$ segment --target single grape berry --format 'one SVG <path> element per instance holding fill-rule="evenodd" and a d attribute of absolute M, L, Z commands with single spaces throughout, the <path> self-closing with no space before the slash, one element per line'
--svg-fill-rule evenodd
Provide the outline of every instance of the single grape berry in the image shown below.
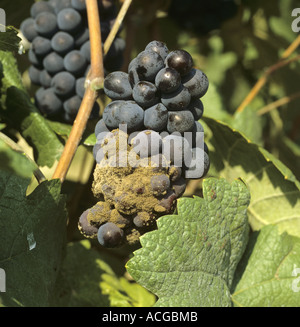
<path fill-rule="evenodd" d="M 161 56 L 157 53 L 153 51 L 149 50 L 145 50 L 140 53 L 136 58 L 135 67 L 136 65 L 136 71 L 140 80 L 143 80 L 153 82 L 155 79 L 156 75 L 164 66 L 164 62 Z"/>
<path fill-rule="evenodd" d="M 75 81 L 76 81 L 74 76 L 68 72 L 63 71 L 59 73 L 54 76 L 51 82 L 51 86 L 56 94 L 61 97 L 69 97 L 74 92 L 75 86 Z"/>
<path fill-rule="evenodd" d="M 80 231 L 84 236 L 88 238 L 92 238 L 97 237 L 98 229 L 97 227 L 90 225 L 90 224 L 87 217 L 89 213 L 90 209 L 86 210 L 81 214 L 81 215 L 79 219 L 78 226 L 78 227 Z"/>
<path fill-rule="evenodd" d="M 175 69 L 171 68 L 164 68 L 160 70 L 156 76 L 155 80 L 155 84 L 158 89 L 163 93 L 169 93 L 173 92 L 177 90 L 181 84 L 181 77 L 180 75 Z"/>
<path fill-rule="evenodd" d="M 50 53 L 52 51 L 51 42 L 49 39 L 39 36 L 35 37 L 31 45 L 31 47 L 34 52 L 37 56 L 43 57 Z"/>
<path fill-rule="evenodd" d="M 153 83 L 146 81 L 140 81 L 134 86 L 132 94 L 133 98 L 138 104 L 144 108 L 147 108 L 154 105 L 158 103 L 160 99 L 159 97 L 159 93 L 156 87 Z"/>
<path fill-rule="evenodd" d="M 144 117 L 144 126 L 148 129 L 156 131 L 161 131 L 166 130 L 166 128 L 168 120 L 168 111 L 166 107 L 161 103 L 159 103 L 145 110 Z"/>
<path fill-rule="evenodd" d="M 191 111 L 193 115 L 195 120 L 198 121 L 202 117 L 204 110 L 203 104 L 201 100 L 199 99 L 192 99 L 190 103 L 186 109 Z"/>
<path fill-rule="evenodd" d="M 180 86 L 175 92 L 169 93 L 162 93 L 161 100 L 162 103 L 170 110 L 174 111 L 181 110 L 185 109 L 189 105 L 191 100 L 191 96 L 187 88 L 182 85 L 180 85 Z"/>
<path fill-rule="evenodd" d="M 81 16 L 77 11 L 72 8 L 65 8 L 58 13 L 57 18 L 57 23 L 60 30 L 63 31 L 67 32 L 71 34 L 75 34 L 80 29 L 82 20 Z"/>
<path fill-rule="evenodd" d="M 37 32 L 42 36 L 47 37 L 51 37 L 56 33 L 57 29 L 57 22 L 55 14 L 47 12 L 40 12 L 36 17 L 34 22 L 34 26 Z"/>
<path fill-rule="evenodd" d="M 64 55 L 74 49 L 74 37 L 69 34 L 65 32 L 60 31 L 56 33 L 51 40 L 51 45 L 53 50 L 57 52 L 58 54 L 63 55 Z"/>
<path fill-rule="evenodd" d="M 207 76 L 201 70 L 197 69 L 192 69 L 189 74 L 183 77 L 182 80 L 183 85 L 188 89 L 190 93 L 192 98 L 198 98 L 202 97 L 206 93 L 208 89 L 209 83 Z"/>
<path fill-rule="evenodd" d="M 183 50 L 176 50 L 169 53 L 165 60 L 166 66 L 172 68 L 176 70 L 180 73 L 181 77 L 189 73 L 193 67 L 193 60 L 191 56 L 187 51 Z"/>
<path fill-rule="evenodd" d="M 155 52 L 159 54 L 162 58 L 164 61 L 167 56 L 169 52 L 169 51 L 165 43 L 160 41 L 152 41 L 146 46 L 145 50 L 150 50 Z"/>
<path fill-rule="evenodd" d="M 21 23 L 20 28 L 20 29 L 22 33 L 29 42 L 31 42 L 35 39 L 34 38 L 38 36 L 38 33 L 35 28 L 34 19 L 32 18 L 27 18 Z"/>
<path fill-rule="evenodd" d="M 107 96 L 114 100 L 128 100 L 132 98 L 132 89 L 128 78 L 128 74 L 124 72 L 117 71 L 111 73 L 107 75 L 104 81 L 104 91 Z"/>
<path fill-rule="evenodd" d="M 77 50 L 73 50 L 70 52 L 65 56 L 63 61 L 64 67 L 66 70 L 76 76 L 83 74 L 87 66 L 87 62 L 84 56 Z"/>
<path fill-rule="evenodd" d="M 98 240 L 101 245 L 105 247 L 110 248 L 115 247 L 121 244 L 122 240 L 123 240 L 124 234 L 123 230 L 118 227 L 118 226 L 111 222 L 107 222 L 101 226 L 100 227 L 98 231 Z"/>
<path fill-rule="evenodd" d="M 194 124 L 195 122 L 193 114 L 189 111 L 188 110 L 185 110 L 181 111 L 174 111 L 176 112 L 169 111 L 168 116 L 168 120 L 167 129 L 169 133 L 180 132 L 178 133 L 182 134 L 185 132 L 189 132 L 193 130 Z"/>
<path fill-rule="evenodd" d="M 64 59 L 59 55 L 55 52 L 52 52 L 46 56 L 43 61 L 43 65 L 49 74 L 53 75 L 62 71 L 63 69 L 64 71 Z"/>

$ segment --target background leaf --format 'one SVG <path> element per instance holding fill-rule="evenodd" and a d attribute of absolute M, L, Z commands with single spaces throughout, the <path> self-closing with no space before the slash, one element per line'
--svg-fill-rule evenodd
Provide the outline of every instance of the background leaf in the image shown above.
<path fill-rule="evenodd" d="M 66 256 L 61 273 L 56 286 L 56 295 L 53 299 L 52 305 L 56 306 L 83 307 L 81 306 L 104 307 L 121 307 L 144 306 L 152 306 L 155 302 L 155 296 L 136 283 L 131 283 L 123 277 L 119 278 L 106 262 L 105 257 L 92 248 L 89 240 L 85 240 L 78 242 L 68 244 Z"/>
<path fill-rule="evenodd" d="M 260 232 L 253 235 L 249 243 L 253 245 L 249 248 L 239 266 L 241 277 L 232 295 L 232 299 L 235 306 L 252 307 L 299 307 L 300 299 L 300 293 L 295 287 L 293 290 L 293 283 L 297 282 L 296 278 L 299 273 L 293 273 L 294 269 L 300 267 L 300 239 L 296 237 L 292 237 L 286 233 L 279 235 L 277 227 L 273 226 L 264 226 Z"/>
<path fill-rule="evenodd" d="M 0 293 L 0 304 L 7 306 L 48 306 L 53 292 L 55 283 L 61 264 L 65 242 L 66 213 L 65 208 L 65 197 L 60 194 L 60 180 L 54 180 L 40 184 L 29 196 L 25 196 L 28 180 L 7 172 L 0 171 L 0 267 L 6 271 L 6 293 Z"/>
<path fill-rule="evenodd" d="M 18 30 L 11 26 L 7 26 L 9 27 L 6 27 L 6 32 L 4 32 L 0 33 L 0 51 L 18 51 L 19 49 L 19 44 L 21 40 L 18 35 Z"/>
<path fill-rule="evenodd" d="M 250 142 L 245 138 L 236 130 L 232 130 L 229 126 L 211 119 L 205 118 L 207 125 L 205 129 L 208 145 L 210 151 L 211 165 L 210 175 L 220 176 L 231 181 L 238 177 L 242 178 L 248 186 L 251 194 L 251 201 L 248 210 L 248 214 L 251 227 L 255 230 L 260 229 L 263 225 L 276 224 L 281 232 L 286 231 L 293 235 L 300 236 L 300 198 L 299 183 L 290 170 L 271 154 L 264 149 Z"/>
<path fill-rule="evenodd" d="M 178 200 L 178 215 L 162 216 L 158 221 L 158 230 L 148 233 L 141 237 L 142 248 L 134 252 L 134 256 L 127 264 L 128 271 L 139 284 L 143 285 L 159 297 L 156 306 L 231 306 L 229 289 L 236 266 L 243 253 L 247 242 L 248 226 L 246 212 L 249 201 L 249 193 L 243 182 L 237 180 L 230 184 L 223 179 L 208 179 L 203 181 L 203 199 L 196 197 L 194 199 L 184 198 Z"/>

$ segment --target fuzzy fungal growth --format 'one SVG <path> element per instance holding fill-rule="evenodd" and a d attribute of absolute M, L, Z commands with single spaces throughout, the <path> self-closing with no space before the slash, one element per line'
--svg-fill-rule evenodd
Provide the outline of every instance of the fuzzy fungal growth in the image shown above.
<path fill-rule="evenodd" d="M 79 229 L 84 236 L 90 238 L 97 238 L 101 245 L 107 247 L 117 247 L 123 244 L 133 244 L 139 241 L 139 237 L 146 232 L 156 228 L 156 221 L 160 216 L 173 213 L 176 207 L 176 201 L 185 193 L 187 180 L 206 176 L 209 168 L 209 159 L 207 147 L 204 141 L 203 127 L 198 121 L 203 115 L 203 105 L 200 99 L 208 90 L 208 79 L 202 71 L 195 68 L 190 54 L 183 50 L 169 51 L 164 42 L 152 41 L 146 47 L 129 65 L 127 73 L 116 71 L 106 76 L 104 83 L 104 91 L 112 100 L 104 110 L 102 119 L 96 124 L 95 131 L 97 139 L 93 152 L 97 164 L 95 169 L 92 190 L 98 202 L 92 207 L 83 212 L 79 220 Z"/>

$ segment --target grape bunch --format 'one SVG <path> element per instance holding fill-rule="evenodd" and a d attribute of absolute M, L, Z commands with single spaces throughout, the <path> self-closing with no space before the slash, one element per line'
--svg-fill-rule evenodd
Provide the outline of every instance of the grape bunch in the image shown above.
<path fill-rule="evenodd" d="M 36 105 L 41 112 L 48 117 L 72 123 L 77 113 L 85 91 L 85 79 L 90 66 L 90 43 L 85 0 L 50 0 L 35 2 L 31 7 L 30 12 L 31 16 L 21 23 L 20 29 L 25 37 L 31 44 L 28 54 L 31 65 L 29 69 L 29 76 L 33 84 L 40 86 L 35 95 Z M 117 8 L 113 0 L 99 0 L 99 7 L 102 42 L 106 39 L 115 21 Z M 108 53 L 104 59 L 104 66 L 106 74 L 121 67 L 123 58 L 122 54 L 125 47 L 125 41 L 118 35 L 115 39 Z M 99 108 L 96 102 L 91 115 L 99 118 Z"/>
<path fill-rule="evenodd" d="M 201 70 L 194 67 L 193 58 L 186 50 L 169 51 L 165 43 L 158 41 L 153 41 L 129 63 L 128 72 L 114 71 L 107 75 L 104 81 L 104 92 L 112 101 L 105 107 L 102 118 L 97 123 L 95 129 L 97 140 L 93 152 L 97 164 L 94 172 L 93 193 L 98 201 L 92 208 L 86 210 L 79 219 L 79 229 L 85 237 L 98 238 L 100 244 L 106 247 L 115 247 L 127 243 L 131 244 L 137 242 L 142 234 L 155 228 L 157 217 L 174 212 L 176 205 L 176 200 L 184 194 L 188 179 L 205 177 L 209 168 L 209 159 L 207 146 L 204 142 L 204 127 L 197 121 L 202 117 L 204 108 L 200 99 L 207 91 L 209 84 L 207 76 Z"/>

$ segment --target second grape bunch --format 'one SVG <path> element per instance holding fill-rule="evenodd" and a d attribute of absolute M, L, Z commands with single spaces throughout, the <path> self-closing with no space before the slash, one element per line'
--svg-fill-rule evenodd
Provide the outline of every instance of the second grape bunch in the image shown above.
<path fill-rule="evenodd" d="M 206 75 L 200 70 L 195 68 L 192 56 L 185 50 L 169 51 L 165 43 L 158 41 L 153 41 L 129 63 L 128 72 L 115 71 L 106 76 L 104 83 L 104 91 L 112 100 L 105 108 L 102 119 L 96 125 L 95 132 L 97 139 L 93 152 L 97 163 L 94 173 L 93 192 L 98 202 L 91 208 L 86 210 L 79 219 L 79 229 L 85 237 L 97 238 L 100 244 L 107 247 L 119 246 L 125 243 L 131 244 L 137 242 L 142 234 L 156 228 L 156 221 L 160 216 L 171 213 L 175 210 L 177 201 L 184 193 L 188 179 L 205 177 L 209 168 L 208 150 L 204 142 L 204 129 L 198 121 L 203 116 L 203 105 L 200 99 L 207 92 L 209 83 Z"/>

